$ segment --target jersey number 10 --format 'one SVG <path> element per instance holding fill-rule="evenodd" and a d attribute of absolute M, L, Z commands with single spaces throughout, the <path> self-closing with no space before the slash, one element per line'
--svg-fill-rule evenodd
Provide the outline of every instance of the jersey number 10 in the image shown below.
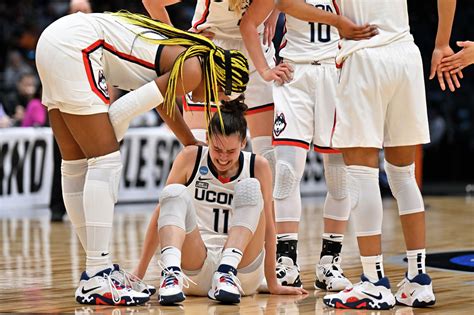
<path fill-rule="evenodd" d="M 315 42 L 315 24 L 317 24 L 317 38 L 319 42 L 321 42 L 325 43 L 330 41 L 331 40 L 330 31 L 330 25 L 320 23 L 308 22 L 310 26 L 310 40 L 311 42 Z M 323 5 L 319 4 L 314 6 L 316 7 L 316 8 L 330 12 L 334 12 L 333 11 L 330 5 Z"/>
<path fill-rule="evenodd" d="M 220 232 L 227 234 L 228 232 L 229 211 L 229 209 L 221 209 L 215 208 L 213 209 L 214 215 L 214 231 L 219 233 Z M 222 218 L 223 224 L 222 231 L 219 231 L 220 221 L 220 214 L 221 210 L 223 214 L 223 220 Z"/>

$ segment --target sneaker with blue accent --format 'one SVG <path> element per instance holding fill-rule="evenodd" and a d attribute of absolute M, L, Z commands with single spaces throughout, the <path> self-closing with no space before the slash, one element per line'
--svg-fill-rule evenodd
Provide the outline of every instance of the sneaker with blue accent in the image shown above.
<path fill-rule="evenodd" d="M 390 284 L 387 276 L 374 283 L 370 282 L 363 274 L 361 277 L 361 281 L 350 288 L 348 288 L 338 293 L 326 295 L 323 299 L 325 304 L 331 307 L 341 309 L 357 309 L 380 310 L 386 310 L 392 308 L 395 304 L 395 299 L 390 289 Z"/>
<path fill-rule="evenodd" d="M 139 292 L 145 293 L 151 296 L 156 293 L 156 289 L 154 286 L 146 284 L 143 280 L 129 272 L 123 269 L 120 269 L 118 265 L 114 263 L 114 270 L 111 275 L 113 279 L 115 279 L 121 283 L 122 283 L 129 287 L 133 290 Z"/>
<path fill-rule="evenodd" d="M 181 270 L 179 267 L 165 267 L 160 264 L 162 267 L 162 277 L 160 286 L 158 291 L 159 295 L 159 303 L 162 305 L 173 305 L 180 302 L 184 301 L 186 297 L 183 291 L 183 287 L 189 287 L 189 281 L 193 283 Z"/>
<path fill-rule="evenodd" d="M 300 277 L 300 270 L 298 264 L 294 263 L 292 258 L 285 256 L 280 256 L 277 261 L 276 268 L 277 280 L 282 286 L 303 287 Z"/>
<path fill-rule="evenodd" d="M 114 265 L 114 267 L 105 269 L 97 273 L 90 278 L 86 272 L 82 273 L 79 285 L 75 293 L 76 301 L 81 304 L 102 305 L 119 305 L 132 306 L 142 304 L 149 300 L 149 295 L 144 293 L 138 292 L 133 290 L 112 276 L 113 273 L 120 270 L 118 265 Z"/>
<path fill-rule="evenodd" d="M 213 300 L 216 300 L 226 304 L 235 304 L 240 303 L 241 294 L 243 291 L 241 287 L 240 282 L 236 275 L 230 271 L 226 273 L 222 272 L 216 271 L 213 276 L 212 284 L 211 288 L 208 293 L 208 297 Z"/>
<path fill-rule="evenodd" d="M 405 277 L 398 285 L 399 288 L 395 296 L 397 304 L 405 305 L 413 307 L 427 307 L 435 304 L 436 300 L 433 291 L 431 278 L 427 274 L 423 273 L 419 274 L 412 279 L 408 279 L 407 274 Z"/>

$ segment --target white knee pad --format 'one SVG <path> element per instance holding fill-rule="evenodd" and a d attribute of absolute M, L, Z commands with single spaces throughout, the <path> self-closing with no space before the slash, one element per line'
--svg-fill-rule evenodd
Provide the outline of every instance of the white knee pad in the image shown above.
<path fill-rule="evenodd" d="M 342 221 L 348 220 L 350 215 L 350 199 L 348 195 L 346 166 L 343 159 L 342 154 L 323 154 L 323 160 L 325 173 L 326 184 L 328 192 L 326 196 L 325 204 L 323 210 L 323 217 L 325 218 Z"/>
<path fill-rule="evenodd" d="M 121 158 L 120 151 L 115 151 L 115 152 L 102 156 L 88 159 L 88 166 L 87 181 L 93 181 L 97 185 L 105 185 L 108 189 L 109 194 L 112 198 L 114 204 L 117 202 L 120 179 L 122 168 L 122 163 Z"/>
<path fill-rule="evenodd" d="M 186 186 L 179 184 L 170 184 L 163 189 L 159 197 L 160 211 L 158 222 L 158 229 L 169 225 L 176 226 L 182 229 L 187 233 L 193 232 L 197 225 L 196 212 L 192 202 L 192 199 L 186 191 Z"/>
<path fill-rule="evenodd" d="M 399 215 L 406 215 L 424 211 L 424 204 L 423 199 L 415 178 L 415 165 L 413 164 L 402 167 L 394 166 L 385 160 L 385 169 L 388 179 L 390 188 L 394 197 L 397 201 L 399 211 Z"/>
<path fill-rule="evenodd" d="M 275 175 L 275 182 L 273 194 L 275 207 L 276 217 L 276 222 L 292 222 L 300 220 L 301 212 L 300 182 L 304 172 L 307 152 L 306 150 L 298 147 L 288 146 L 277 146 L 275 149 L 277 159 Z"/>
<path fill-rule="evenodd" d="M 347 167 L 347 179 L 351 202 L 352 216 L 354 223 L 355 232 L 357 237 L 366 236 L 379 235 L 381 233 L 383 214 L 383 209 L 378 177 L 379 173 L 379 169 L 369 167 L 353 165 Z"/>
<path fill-rule="evenodd" d="M 275 149 L 272 145 L 272 136 L 261 136 L 257 137 L 251 139 L 252 147 L 252 151 L 256 154 L 263 156 L 269 162 L 272 173 L 273 183 L 275 179 L 275 163 L 276 165 Z"/>
<path fill-rule="evenodd" d="M 162 104 L 164 98 L 156 83 L 152 81 L 130 92 L 113 102 L 109 108 L 108 115 L 109 113 L 109 118 L 114 129 L 116 137 L 118 141 L 122 140 L 130 123 L 133 118 L 147 112 L 161 104 Z"/>
<path fill-rule="evenodd" d="M 191 131 L 194 136 L 197 140 L 202 142 L 207 143 L 207 130 L 205 129 L 191 129 Z"/>
<path fill-rule="evenodd" d="M 232 204 L 233 208 L 233 214 L 229 223 L 229 227 L 240 226 L 247 228 L 253 233 L 254 233 L 257 227 L 264 204 L 260 183 L 256 178 L 248 178 L 242 180 L 235 185 L 234 195 Z"/>
<path fill-rule="evenodd" d="M 86 173 L 87 173 L 88 165 L 87 159 L 82 159 L 80 160 L 62 160 L 61 168 L 62 180 L 62 188 L 64 203 L 69 217 L 83 247 L 84 249 L 86 245 L 85 219 L 83 199 L 83 195 Z"/>

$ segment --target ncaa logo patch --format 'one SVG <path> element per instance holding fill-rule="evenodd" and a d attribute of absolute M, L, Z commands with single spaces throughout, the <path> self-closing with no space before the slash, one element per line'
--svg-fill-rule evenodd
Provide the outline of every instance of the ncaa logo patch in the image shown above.
<path fill-rule="evenodd" d="M 278 136 L 283 132 L 287 125 L 284 114 L 282 113 L 277 113 L 276 117 L 275 118 L 273 131 L 276 137 L 277 136 Z"/>
<path fill-rule="evenodd" d="M 199 173 L 203 175 L 206 175 L 208 172 L 209 171 L 207 166 L 201 166 L 199 169 Z"/>

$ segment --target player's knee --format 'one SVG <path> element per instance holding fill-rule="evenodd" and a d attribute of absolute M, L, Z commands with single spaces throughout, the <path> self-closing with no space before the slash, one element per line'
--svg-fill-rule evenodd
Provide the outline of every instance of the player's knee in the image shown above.
<path fill-rule="evenodd" d="M 260 183 L 256 178 L 248 178 L 242 180 L 235 185 L 235 190 L 233 200 L 233 215 L 230 221 L 230 227 L 237 226 L 247 227 L 253 234 L 257 227 L 262 210 L 264 206 Z"/>
<path fill-rule="evenodd" d="M 400 216 L 424 211 L 424 204 L 423 199 L 415 178 L 415 165 L 413 164 L 406 166 L 399 167 L 391 164 L 385 160 L 385 169 L 388 179 L 390 188 L 394 197 L 397 201 Z"/>
<path fill-rule="evenodd" d="M 190 197 L 186 190 L 186 186 L 179 184 L 169 184 L 162 191 L 159 198 L 160 206 L 160 212 L 158 220 L 158 229 L 168 225 L 176 226 L 182 229 L 187 233 L 192 232 L 196 226 L 196 214 Z"/>
<path fill-rule="evenodd" d="M 346 166 L 343 159 L 342 154 L 324 154 L 323 157 L 325 172 L 325 176 L 328 193 L 335 199 L 338 200 L 343 199 L 347 197 L 347 177 Z"/>
<path fill-rule="evenodd" d="M 378 179 L 379 172 L 377 168 L 353 165 L 347 167 L 348 177 L 347 176 L 350 195 L 352 212 L 352 218 L 354 222 L 355 229 L 357 237 L 364 236 L 381 235 L 383 212 L 382 202 Z"/>
<path fill-rule="evenodd" d="M 121 158 L 120 151 L 116 151 L 109 154 L 102 156 L 91 158 L 87 160 L 88 165 L 88 169 L 86 177 L 89 182 L 89 185 L 104 185 L 110 187 L 110 193 L 114 203 L 117 202 L 121 171 L 122 171 L 122 163 Z"/>
<path fill-rule="evenodd" d="M 276 162 L 275 151 L 274 147 L 272 145 L 272 137 L 270 136 L 262 136 L 260 137 L 256 137 L 251 139 L 252 145 L 252 149 L 254 153 L 260 155 L 265 158 L 269 162 L 272 173 L 273 179 L 275 178 L 275 166 Z"/>
<path fill-rule="evenodd" d="M 294 168 L 292 164 L 286 161 L 278 160 L 276 164 L 276 168 L 275 185 L 273 195 L 274 199 L 284 199 L 289 197 L 296 187 L 299 184 L 300 180 L 297 176 Z"/>

